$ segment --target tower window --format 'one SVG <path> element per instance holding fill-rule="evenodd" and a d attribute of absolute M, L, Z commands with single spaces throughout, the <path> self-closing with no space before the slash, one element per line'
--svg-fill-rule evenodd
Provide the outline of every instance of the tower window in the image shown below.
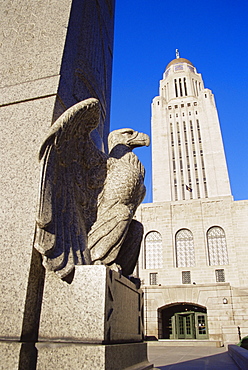
<path fill-rule="evenodd" d="M 178 199 L 177 185 L 174 186 L 175 194 L 175 201 L 179 200 Z"/>
<path fill-rule="evenodd" d="M 185 188 L 183 183 L 182 185 L 182 199 L 185 199 Z M 183 173 L 181 173 L 182 181 L 183 182 Z M 183 171 L 182 169 L 181 172 Z"/>
<path fill-rule="evenodd" d="M 157 285 L 157 277 L 158 273 L 150 273 L 150 285 Z"/>
<path fill-rule="evenodd" d="M 183 96 L 182 87 L 181 78 L 179 78 L 179 86 L 180 92 L 180 96 Z"/>
<path fill-rule="evenodd" d="M 207 94 L 205 94 L 205 98 L 207 98 Z"/>
<path fill-rule="evenodd" d="M 191 284 L 191 272 L 189 271 L 182 271 L 182 284 Z"/>
<path fill-rule="evenodd" d="M 187 102 L 187 106 L 190 106 L 192 104 L 188 103 Z"/>
<path fill-rule="evenodd" d="M 175 94 L 177 98 L 178 96 L 178 92 L 177 81 L 178 80 L 174 79 L 175 89 Z"/>
<path fill-rule="evenodd" d="M 196 94 L 198 97 L 198 88 L 197 81 L 195 81 L 196 90 Z"/>
<path fill-rule="evenodd" d="M 216 271 L 215 269 L 216 281 L 217 282 L 225 282 L 225 274 L 224 269 L 217 269 Z"/>
<path fill-rule="evenodd" d="M 174 71 L 178 71 L 183 70 L 183 64 L 176 64 L 174 67 Z"/>
<path fill-rule="evenodd" d="M 186 78 L 184 78 L 184 84 L 185 96 L 187 96 L 187 91 Z"/>

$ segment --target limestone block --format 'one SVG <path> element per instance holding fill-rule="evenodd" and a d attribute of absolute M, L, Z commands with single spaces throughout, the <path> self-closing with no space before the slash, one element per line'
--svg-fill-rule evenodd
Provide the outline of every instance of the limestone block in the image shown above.
<path fill-rule="evenodd" d="M 142 312 L 143 304 L 141 291 L 136 289 L 135 285 L 126 278 L 111 270 L 102 265 L 85 265 L 83 266 L 76 266 L 74 279 L 71 284 L 61 280 L 55 273 L 51 272 L 46 275 L 40 324 L 39 337 L 39 341 L 70 341 L 75 342 L 80 341 L 90 343 L 103 343 L 141 341 L 143 337 L 143 331 Z"/>

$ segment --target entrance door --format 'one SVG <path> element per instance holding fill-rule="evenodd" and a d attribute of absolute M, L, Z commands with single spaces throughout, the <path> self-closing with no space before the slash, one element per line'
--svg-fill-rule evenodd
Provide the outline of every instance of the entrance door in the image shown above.
<path fill-rule="evenodd" d="M 208 339 L 207 312 L 207 308 L 197 305 L 190 304 L 184 303 L 179 304 L 169 305 L 169 307 L 162 308 L 158 310 L 158 315 L 159 319 L 158 323 L 159 327 L 159 339 Z"/>
<path fill-rule="evenodd" d="M 178 339 L 193 339 L 195 338 L 194 321 L 194 313 L 188 313 L 179 313 L 175 314 L 176 318 L 176 330 L 178 335 Z"/>
<path fill-rule="evenodd" d="M 195 313 L 195 319 L 196 335 L 196 339 L 207 339 L 208 337 L 207 319 L 207 315 L 204 313 Z"/>

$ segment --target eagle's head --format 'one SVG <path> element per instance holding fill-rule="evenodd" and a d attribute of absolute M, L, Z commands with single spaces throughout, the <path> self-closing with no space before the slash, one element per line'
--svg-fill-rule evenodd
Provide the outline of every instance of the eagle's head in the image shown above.
<path fill-rule="evenodd" d="M 148 146 L 149 146 L 150 142 L 149 136 L 148 135 L 134 130 L 129 128 L 124 128 L 122 129 L 114 130 L 109 134 L 108 139 L 109 152 L 110 152 L 116 147 L 122 148 L 126 147 L 129 151 L 132 150 L 137 147 Z"/>

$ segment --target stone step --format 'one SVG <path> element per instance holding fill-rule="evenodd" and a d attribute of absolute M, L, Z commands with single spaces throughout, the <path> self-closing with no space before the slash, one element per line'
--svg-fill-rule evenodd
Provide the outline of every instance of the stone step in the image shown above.
<path fill-rule="evenodd" d="M 198 340 L 194 339 L 190 340 L 178 339 L 160 339 L 156 341 L 147 341 L 148 345 L 151 346 L 198 346 L 217 347 L 223 347 L 223 345 L 222 341 L 206 340 Z"/>

